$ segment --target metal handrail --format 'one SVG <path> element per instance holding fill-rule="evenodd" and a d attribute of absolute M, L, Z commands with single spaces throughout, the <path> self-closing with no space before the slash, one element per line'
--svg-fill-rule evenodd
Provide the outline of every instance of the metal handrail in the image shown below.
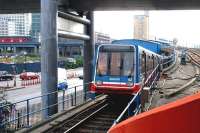
<path fill-rule="evenodd" d="M 26 122 L 27 122 L 26 124 L 29 128 L 29 123 L 30 119 L 29 116 L 36 114 L 37 114 L 37 113 L 52 107 L 57 105 L 61 105 L 62 103 L 63 108 L 60 110 L 64 110 L 65 101 L 68 101 L 73 100 L 71 104 L 71 106 L 75 106 L 80 104 L 81 103 L 77 104 L 76 103 L 77 97 L 80 97 L 82 95 L 86 95 L 90 92 L 89 91 L 85 92 L 85 90 L 83 94 L 78 94 L 77 96 L 76 92 L 77 94 L 77 87 L 78 87 L 90 84 L 91 83 L 84 83 L 86 84 L 74 86 L 67 89 L 68 90 L 63 90 L 63 98 L 56 103 L 46 107 L 43 107 L 39 109 L 30 112 L 29 109 L 30 101 L 34 99 L 41 98 L 45 96 L 48 96 L 52 94 L 60 92 L 60 91 L 57 90 L 57 91 L 49 93 L 39 96 L 38 96 L 31 98 L 20 101 L 13 103 L 8 103 L 10 104 L 0 106 L 0 108 L 9 107 L 13 106 L 13 104 L 16 108 L 16 105 L 20 103 L 26 103 L 24 102 L 28 103 L 22 107 L 27 109 L 25 113 L 22 115 L 14 118 L 4 119 L 1 121 L 0 126 L 0 127 L 5 126 L 10 123 L 12 123 L 21 119 L 21 118 L 25 118 L 27 119 Z M 74 98 L 72 97 L 65 99 L 65 91 L 69 90 L 73 89 L 74 89 L 74 92 L 71 93 L 74 93 Z M 86 100 L 87 102 L 87 100 L 86 98 L 83 102 Z M 12 117 L 13 113 L 12 114 L 10 117 Z"/>
<path fill-rule="evenodd" d="M 57 104 L 53 104 L 47 107 L 40 109 L 36 111 L 33 111 L 27 114 L 26 112 L 26 114 L 16 118 L 17 119 L 15 119 L 8 121 L 5 122 L 0 124 L 0 126 L 7 125 L 5 124 L 11 123 L 21 118 L 23 118 L 31 115 L 42 111 L 52 107 L 60 104 L 64 102 L 62 101 L 60 102 L 55 103 Z M 72 99 L 74 98 L 70 98 L 65 100 L 63 101 L 67 101 Z"/>
<path fill-rule="evenodd" d="M 158 68 L 159 67 L 159 63 L 154 70 L 152 72 L 148 78 L 146 79 L 145 84 L 146 85 L 151 77 Z"/>
<path fill-rule="evenodd" d="M 119 122 L 125 114 L 131 105 L 135 100 L 136 98 L 140 93 L 142 89 L 140 89 L 134 96 L 131 100 L 127 105 L 126 107 L 119 116 L 114 122 L 112 126 L 116 125 L 118 122 L 119 124 Z"/>
<path fill-rule="evenodd" d="M 42 95 L 30 98 L 23 100 L 13 103 L 9 103 L 6 105 L 4 105 L 0 106 L 0 108 L 7 107 L 11 105 L 12 105 L 25 102 L 28 100 L 31 100 L 39 98 L 46 96 L 48 96 L 52 94 L 60 92 L 60 90 L 58 90 L 53 92 L 52 92 Z M 72 89 L 74 89 L 76 87 L 85 86 L 83 85 L 76 85 L 78 86 L 74 86 L 67 89 L 67 90 Z M 91 83 L 85 83 L 85 85 L 90 84 Z M 66 91 L 65 89 L 64 91 Z"/>
<path fill-rule="evenodd" d="M 131 100 L 127 105 L 120 115 L 119 116 L 114 122 L 112 126 L 113 126 L 120 122 L 120 121 L 128 110 L 129 108 L 133 103 L 137 97 L 141 92 L 142 88 L 134 95 L 134 96 Z M 146 84 L 154 73 L 156 73 L 154 72 L 158 69 L 159 65 L 157 65 L 157 66 L 148 78 L 148 80 L 144 83 Z M 134 112 L 135 113 L 134 116 L 137 115 L 141 107 L 141 103 L 138 107 L 138 108 L 135 109 Z M 155 82 L 159 74 L 159 71 L 153 80 L 152 83 L 150 87 L 150 89 Z"/>

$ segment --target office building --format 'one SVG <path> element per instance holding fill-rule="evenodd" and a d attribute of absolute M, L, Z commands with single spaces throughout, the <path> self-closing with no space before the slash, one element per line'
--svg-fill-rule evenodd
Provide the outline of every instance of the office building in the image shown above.
<path fill-rule="evenodd" d="M 147 11 L 145 11 L 144 15 L 138 15 L 134 16 L 134 37 L 135 39 L 139 39 L 148 40 L 149 38 L 149 15 Z"/>

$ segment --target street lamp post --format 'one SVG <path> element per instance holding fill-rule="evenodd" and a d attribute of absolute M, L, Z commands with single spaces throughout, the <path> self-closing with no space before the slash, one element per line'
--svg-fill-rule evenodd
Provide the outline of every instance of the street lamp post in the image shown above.
<path fill-rule="evenodd" d="M 24 69 L 26 72 L 26 58 L 27 52 L 25 50 L 23 53 L 25 59 L 24 64 Z"/>
<path fill-rule="evenodd" d="M 14 78 L 14 87 L 16 87 L 16 69 L 15 65 L 12 65 Z"/>

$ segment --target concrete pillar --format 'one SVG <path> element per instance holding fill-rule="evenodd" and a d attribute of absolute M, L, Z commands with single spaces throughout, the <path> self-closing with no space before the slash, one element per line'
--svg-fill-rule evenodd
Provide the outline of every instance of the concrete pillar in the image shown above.
<path fill-rule="evenodd" d="M 88 90 L 88 84 L 86 84 L 92 81 L 92 76 L 93 64 L 94 48 L 94 13 L 92 12 L 88 12 L 87 17 L 91 22 L 91 24 L 87 26 L 86 33 L 86 34 L 90 36 L 90 40 L 86 41 L 85 42 L 83 48 L 83 52 L 84 62 L 83 66 L 84 80 L 84 89 L 86 93 Z"/>
<path fill-rule="evenodd" d="M 43 95 L 57 91 L 57 53 L 58 45 L 57 38 L 58 40 L 57 31 L 57 0 L 41 0 L 41 85 L 42 95 Z M 47 96 L 42 97 L 42 107 L 45 108 L 49 106 L 52 106 L 45 110 L 42 113 L 44 119 L 58 112 L 58 106 L 53 104 L 57 104 L 57 93 L 52 93 L 54 94 L 50 94 Z"/>

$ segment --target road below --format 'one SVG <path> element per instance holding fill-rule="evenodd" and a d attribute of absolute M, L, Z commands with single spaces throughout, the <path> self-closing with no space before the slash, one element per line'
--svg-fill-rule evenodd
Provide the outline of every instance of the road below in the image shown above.
<path fill-rule="evenodd" d="M 28 86 L 24 88 L 8 91 L 6 93 L 6 97 L 5 97 L 8 101 L 13 103 L 16 102 L 31 98 L 39 96 L 41 96 L 41 86 L 39 83 L 38 85 Z M 82 80 L 78 78 L 70 78 L 72 79 L 68 79 L 69 88 L 76 86 L 81 85 L 83 84 L 83 80 Z M 82 87 L 77 88 L 80 90 Z M 66 90 L 70 92 L 72 91 L 70 90 Z"/>

